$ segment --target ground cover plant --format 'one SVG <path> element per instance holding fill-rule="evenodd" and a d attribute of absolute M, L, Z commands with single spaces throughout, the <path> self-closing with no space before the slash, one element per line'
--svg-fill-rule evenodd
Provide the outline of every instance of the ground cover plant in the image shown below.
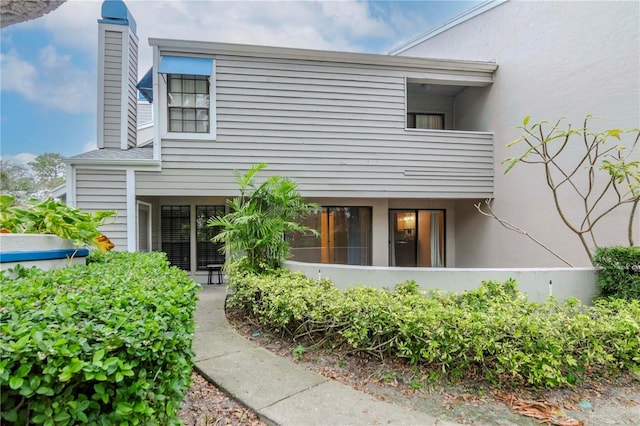
<path fill-rule="evenodd" d="M 87 265 L 47 271 L 16 268 L 17 279 L 0 272 L 0 284 L 3 296 L 0 301 L 0 373 L 2 421 L 14 424 L 160 424 L 178 424 L 177 412 L 189 383 L 193 362 L 192 346 L 197 285 L 182 271 L 169 265 L 163 253 L 112 253 L 93 253 Z"/>
<path fill-rule="evenodd" d="M 346 347 L 384 357 L 402 358 L 413 364 L 428 365 L 434 378 L 482 377 L 490 382 L 538 388 L 556 388 L 630 371 L 640 373 L 640 301 L 600 300 L 590 307 L 584 306 L 574 299 L 562 302 L 553 299 L 544 304 L 531 303 L 517 289 L 514 280 L 503 283 L 486 282 L 478 289 L 460 294 L 440 292 L 425 296 L 413 282 L 403 283 L 393 290 L 359 287 L 340 291 L 330 281 L 310 279 L 296 273 L 276 271 L 260 275 L 248 272 L 239 262 L 228 268 L 229 283 L 235 292 L 229 302 L 229 307 L 240 309 L 266 327 L 297 339 L 310 339 L 318 344 Z"/>

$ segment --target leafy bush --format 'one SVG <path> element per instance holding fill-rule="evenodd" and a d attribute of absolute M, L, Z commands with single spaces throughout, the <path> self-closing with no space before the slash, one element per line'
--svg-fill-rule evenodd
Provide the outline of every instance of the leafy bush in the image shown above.
<path fill-rule="evenodd" d="M 479 375 L 493 383 L 499 382 L 550 388 L 570 385 L 582 380 L 596 379 L 600 375 L 614 374 L 626 371 L 640 371 L 640 301 L 600 300 L 592 307 L 582 306 L 576 298 L 561 303 L 554 299 L 542 304 L 529 302 L 523 294 L 517 290 L 515 281 L 483 283 L 478 289 L 461 293 L 433 292 L 427 296 L 412 282 L 403 283 L 394 290 L 360 287 L 339 291 L 330 281 L 310 279 L 301 274 L 282 271 L 259 275 L 248 272 L 235 264 L 229 268 L 228 276 L 235 293 L 229 301 L 230 306 L 242 309 L 265 326 L 286 333 L 295 339 L 309 338 L 317 342 L 331 341 L 334 346 L 343 345 L 382 356 L 402 357 L 414 364 L 421 363 L 431 367 L 434 377 L 445 376 L 452 378 Z"/>
<path fill-rule="evenodd" d="M 194 331 L 194 317 L 197 285 L 183 271 L 169 266 L 162 253 L 108 253 L 93 254 L 88 265 L 46 271 L 17 268 L 18 277 L 12 280 L 0 272 L 3 296 L 0 302 L 0 372 L 2 420 L 17 424 L 65 424 L 88 423 L 105 425 L 116 424 L 178 424 L 177 412 L 190 379 L 193 353 L 191 349 Z"/>
<path fill-rule="evenodd" d="M 598 283 L 603 297 L 613 297 L 627 299 L 640 299 L 640 247 L 634 246 L 632 247 L 603 247 L 597 249 L 594 258 L 594 263 L 602 268 L 598 276 Z"/>
<path fill-rule="evenodd" d="M 5 233 L 52 234 L 64 239 L 71 239 L 78 248 L 87 245 L 96 247 L 101 251 L 108 251 L 115 246 L 101 233 L 98 228 L 104 224 L 106 219 L 115 215 L 116 211 L 98 211 L 91 214 L 50 199 L 44 201 L 33 199 L 22 205 L 17 204 L 12 196 L 1 195 L 0 200 L 0 230 Z"/>

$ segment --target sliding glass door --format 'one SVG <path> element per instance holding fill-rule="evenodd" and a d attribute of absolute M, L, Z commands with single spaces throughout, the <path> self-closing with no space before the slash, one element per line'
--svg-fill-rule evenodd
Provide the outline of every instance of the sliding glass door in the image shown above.
<path fill-rule="evenodd" d="M 292 260 L 304 262 L 357 265 L 371 265 L 372 220 L 370 207 L 321 207 L 304 219 L 302 224 L 318 231 L 319 237 L 308 234 L 295 233 L 288 236 L 291 248 Z"/>
<path fill-rule="evenodd" d="M 389 221 L 390 245 L 389 249 L 390 257 L 388 265 L 402 267 L 445 267 L 445 217 L 444 210 L 426 210 L 404 209 L 402 210 L 390 210 Z"/>

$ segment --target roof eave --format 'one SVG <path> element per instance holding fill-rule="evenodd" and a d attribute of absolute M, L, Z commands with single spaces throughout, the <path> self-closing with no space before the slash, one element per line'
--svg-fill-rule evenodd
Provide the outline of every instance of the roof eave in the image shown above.
<path fill-rule="evenodd" d="M 197 54 L 244 56 L 330 62 L 348 63 L 389 67 L 428 68 L 438 70 L 492 72 L 497 69 L 496 61 L 475 61 L 429 58 L 422 58 L 406 56 L 393 56 L 382 54 L 360 53 L 277 47 L 213 42 L 195 41 L 155 38 L 150 38 L 148 43 L 152 46 L 157 46 L 161 51 Z"/>
<path fill-rule="evenodd" d="M 110 160 L 104 159 L 81 159 L 67 158 L 63 161 L 68 165 L 77 166 L 89 166 L 93 168 L 97 167 L 118 168 L 133 168 L 137 170 L 152 171 L 161 171 L 161 161 L 155 160 L 137 160 L 125 159 L 121 160 L 111 159 Z"/>

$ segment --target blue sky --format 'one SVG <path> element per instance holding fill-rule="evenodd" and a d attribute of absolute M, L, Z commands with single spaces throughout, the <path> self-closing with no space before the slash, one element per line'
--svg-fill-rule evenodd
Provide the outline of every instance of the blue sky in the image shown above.
<path fill-rule="evenodd" d="M 124 0 L 137 22 L 140 42 L 139 75 L 143 75 L 150 66 L 152 53 L 147 41 L 149 37 L 171 38 L 359 52 L 382 53 L 446 21 L 481 2 L 479 1 L 284 1 Z M 59 9 L 38 19 L 3 28 L 0 32 L 0 156 L 24 163 L 45 152 L 56 152 L 68 157 L 96 148 L 97 27 L 102 1 L 68 0 Z"/>

